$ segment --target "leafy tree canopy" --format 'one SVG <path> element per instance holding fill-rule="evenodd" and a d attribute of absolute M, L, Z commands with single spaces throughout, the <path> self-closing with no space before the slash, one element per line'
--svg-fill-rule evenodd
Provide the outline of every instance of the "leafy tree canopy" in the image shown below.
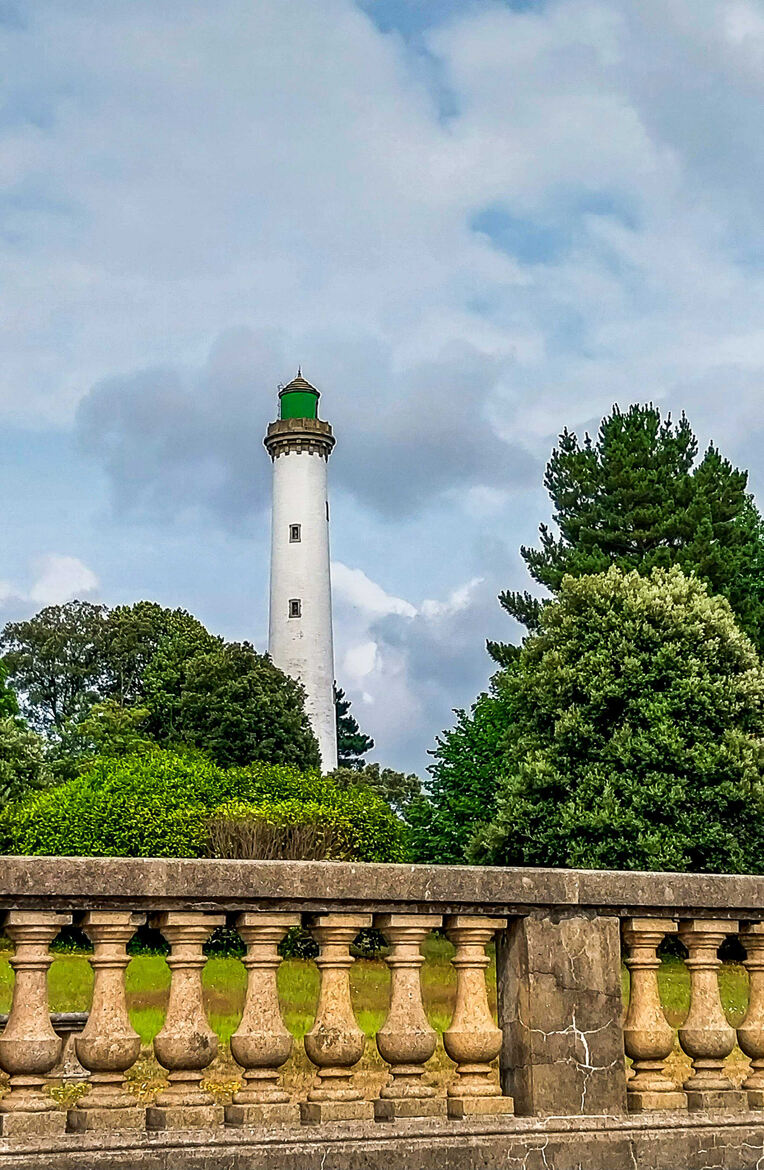
<path fill-rule="evenodd" d="M 723 872 L 762 872 L 764 865 L 764 670 L 752 642 L 739 630 L 729 603 L 677 568 L 653 570 L 649 577 L 612 567 L 605 573 L 561 579 L 558 600 L 546 606 L 539 616 L 539 632 L 526 640 L 513 668 L 497 674 L 496 687 L 512 708 L 515 729 L 506 754 L 496 817 L 473 844 L 472 859 L 488 863 Z"/>
<path fill-rule="evenodd" d="M 328 775 L 342 788 L 369 789 L 388 803 L 393 811 L 407 819 L 412 804 L 422 797 L 422 785 L 418 776 L 412 772 L 408 774 L 389 768 L 383 768 L 376 762 L 357 768 L 340 767 Z"/>
<path fill-rule="evenodd" d="M 350 712 L 351 701 L 345 696 L 344 690 L 335 686 L 335 703 L 337 730 L 338 767 L 360 769 L 364 767 L 363 757 L 374 748 L 374 740 L 361 732 L 358 722 Z"/>
<path fill-rule="evenodd" d="M 711 445 L 698 463 L 698 442 L 684 414 L 676 424 L 654 407 L 634 405 L 623 414 L 617 406 L 601 423 L 596 441 L 586 435 L 583 442 L 565 429 L 546 469 L 545 484 L 553 503 L 557 536 L 545 524 L 540 527 L 540 549 L 520 549 L 533 579 L 557 595 L 566 574 L 577 577 L 604 572 L 611 565 L 648 575 L 653 568 L 676 565 L 697 575 L 713 593 L 727 597 L 741 625 L 761 651 L 764 646 L 764 524 L 747 490 L 747 473 L 737 469 Z M 532 630 L 537 630 L 545 602 L 527 593 L 507 591 L 499 596 L 505 611 Z M 500 643 L 489 643 L 489 653 L 503 666 L 510 661 L 517 648 Z"/>
<path fill-rule="evenodd" d="M 50 738 L 63 775 L 74 760 L 97 753 L 118 756 L 139 749 L 145 741 L 162 744 L 184 743 L 202 749 L 224 766 L 261 760 L 309 768 L 319 765 L 318 746 L 305 713 L 303 688 L 247 644 L 225 643 L 184 610 L 169 610 L 149 601 L 111 609 L 78 600 L 62 606 L 47 607 L 27 621 L 7 624 L 0 640 L 9 677 L 21 697 L 23 710 L 33 726 Z"/>
<path fill-rule="evenodd" d="M 0 660 L 0 718 L 18 715 L 19 711 L 18 702 L 15 693 L 7 684 L 7 671 Z"/>
<path fill-rule="evenodd" d="M 506 689 L 492 686 L 490 692 L 480 695 L 469 712 L 456 710 L 456 726 L 439 736 L 434 754 L 435 761 L 429 769 L 432 778 L 427 795 L 412 805 L 408 817 L 411 826 L 410 843 L 413 858 L 417 861 L 455 864 L 464 863 L 468 846 L 477 829 L 490 820 L 495 811 L 496 793 L 504 759 L 513 730 L 512 699 Z"/>
<path fill-rule="evenodd" d="M 45 788 L 51 781 L 51 775 L 46 762 L 43 739 L 14 715 L 0 715 L 0 807 L 11 801 L 19 800 L 35 790 Z"/>

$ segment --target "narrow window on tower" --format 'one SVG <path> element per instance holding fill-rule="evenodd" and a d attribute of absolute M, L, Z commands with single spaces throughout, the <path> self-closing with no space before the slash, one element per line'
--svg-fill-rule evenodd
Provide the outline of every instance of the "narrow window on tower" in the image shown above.
<path fill-rule="evenodd" d="M 326 504 L 326 518 L 328 522 L 329 520 L 329 504 L 327 499 Z"/>
<path fill-rule="evenodd" d="M 297 524 L 290 524 L 290 534 L 289 538 L 291 543 L 301 542 L 301 525 Z"/>
<path fill-rule="evenodd" d="M 290 599 L 289 604 L 289 618 L 297 618 L 301 617 L 301 599 Z"/>

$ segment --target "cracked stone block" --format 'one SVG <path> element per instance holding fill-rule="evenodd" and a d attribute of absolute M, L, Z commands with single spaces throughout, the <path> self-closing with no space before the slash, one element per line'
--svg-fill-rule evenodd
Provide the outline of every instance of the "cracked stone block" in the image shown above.
<path fill-rule="evenodd" d="M 499 1022 L 504 1035 L 501 1070 L 504 1092 L 514 1097 L 516 1115 L 571 1116 L 602 1114 L 621 1115 L 626 1113 L 626 1080 L 623 1041 L 620 975 L 620 926 L 617 917 L 598 916 L 585 912 L 551 915 L 539 912 L 515 921 L 497 945 L 497 971 L 499 1002 Z"/>

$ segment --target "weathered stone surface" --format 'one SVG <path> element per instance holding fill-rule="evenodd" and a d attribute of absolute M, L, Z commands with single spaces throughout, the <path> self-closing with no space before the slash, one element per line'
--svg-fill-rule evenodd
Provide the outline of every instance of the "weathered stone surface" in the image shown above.
<path fill-rule="evenodd" d="M 478 867 L 389 865 L 347 862 L 243 861 L 183 859 L 23 857 L 0 857 L 0 909 L 25 906 L 81 909 L 123 907 L 155 911 L 165 909 L 246 910 L 255 902 L 268 902 L 273 910 L 394 912 L 515 914 L 541 907 L 557 910 L 609 908 L 617 915 L 648 913 L 687 917 L 703 916 L 759 920 L 764 902 L 764 876 L 675 874 Z"/>
<path fill-rule="evenodd" d="M 4 1170 L 326 1170 L 582 1170 L 744 1170 L 764 1166 L 764 1132 L 760 1118 L 750 1112 L 732 1121 L 666 1113 L 651 1117 L 562 1119 L 488 1118 L 398 1120 L 392 1125 L 352 1122 L 291 1131 L 222 1130 L 157 1134 L 67 1135 L 54 1139 L 0 1142 L 0 1160 Z"/>
<path fill-rule="evenodd" d="M 447 1103 L 445 1097 L 432 1097 L 426 1098 L 379 1098 L 374 1101 L 374 1116 L 377 1121 L 392 1121 L 403 1118 L 432 1117 L 445 1117 L 447 1112 Z"/>
<path fill-rule="evenodd" d="M 307 1125 L 322 1124 L 339 1121 L 343 1122 L 350 1121 L 368 1120 L 374 1117 L 374 1102 L 361 1100 L 336 1100 L 306 1101 L 300 1103 L 300 1115 L 302 1123 Z"/>
<path fill-rule="evenodd" d="M 626 1105 L 620 976 L 619 920 L 582 913 L 552 917 L 536 913 L 515 922 L 497 942 L 497 973 L 499 997 L 499 1021 L 505 1036 L 502 1054 L 502 1082 L 505 1093 L 513 1095 L 517 1114 L 547 1116 L 600 1114 L 617 1115 L 624 1113 Z"/>
<path fill-rule="evenodd" d="M 224 1106 L 213 1104 L 159 1105 L 149 1106 L 146 1110 L 146 1128 L 153 1131 L 170 1130 L 198 1130 L 222 1125 L 224 1121 Z"/>
<path fill-rule="evenodd" d="M 65 1111 L 54 1107 L 51 1102 L 51 1106 L 48 1110 L 30 1111 L 20 1111 L 0 1113 L 0 1137 L 14 1139 L 30 1137 L 35 1138 L 53 1137 L 64 1134 L 67 1126 L 67 1115 Z"/>
<path fill-rule="evenodd" d="M 288 1100 L 281 1102 L 255 1102 L 248 1104 L 238 1104 L 234 1102 L 225 1106 L 225 1122 L 227 1126 L 240 1127 L 245 1126 L 254 1127 L 288 1125 L 298 1125 L 300 1121 L 300 1111 L 299 1104 Z"/>
<path fill-rule="evenodd" d="M 66 1127 L 69 1132 L 76 1133 L 112 1131 L 127 1129 L 144 1130 L 146 1125 L 144 1108 L 140 1107 L 137 1101 L 134 1097 L 129 1104 L 121 1106 L 117 1105 L 110 1105 L 102 1107 L 76 1107 L 68 1110 Z"/>
<path fill-rule="evenodd" d="M 449 1096 L 447 1100 L 447 1114 L 450 1119 L 459 1119 L 470 1116 L 484 1116 L 506 1115 L 514 1113 L 514 1106 L 513 1099 L 508 1096 L 474 1097 L 465 1097 Z"/>

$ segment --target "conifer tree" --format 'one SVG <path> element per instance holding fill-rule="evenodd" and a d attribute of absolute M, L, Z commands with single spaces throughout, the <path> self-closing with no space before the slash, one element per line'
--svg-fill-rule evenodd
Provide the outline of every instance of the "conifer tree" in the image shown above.
<path fill-rule="evenodd" d="M 559 536 L 546 525 L 540 525 L 540 549 L 524 547 L 520 550 L 533 579 L 556 596 L 566 574 L 575 577 L 604 572 L 612 565 L 646 575 L 656 568 L 681 567 L 685 573 L 694 573 L 713 593 L 727 598 L 741 626 L 760 650 L 764 647 L 764 524 L 747 488 L 747 473 L 735 468 L 712 444 L 697 463 L 698 442 L 684 413 L 676 424 L 653 406 L 632 405 L 624 414 L 617 406 L 602 421 L 595 441 L 587 434 L 581 444 L 574 433 L 564 430 L 548 464 L 544 481 L 554 506 L 553 517 Z M 505 591 L 499 599 L 504 609 L 531 631 L 537 630 L 544 601 L 525 592 Z M 506 667 L 516 653 L 516 647 L 489 642 L 488 649 L 495 660 Z"/>
<path fill-rule="evenodd" d="M 338 768 L 361 769 L 364 765 L 363 757 L 374 748 L 374 740 L 361 732 L 358 722 L 350 712 L 351 701 L 345 697 L 345 691 L 335 685 L 335 705 L 337 725 Z"/>

